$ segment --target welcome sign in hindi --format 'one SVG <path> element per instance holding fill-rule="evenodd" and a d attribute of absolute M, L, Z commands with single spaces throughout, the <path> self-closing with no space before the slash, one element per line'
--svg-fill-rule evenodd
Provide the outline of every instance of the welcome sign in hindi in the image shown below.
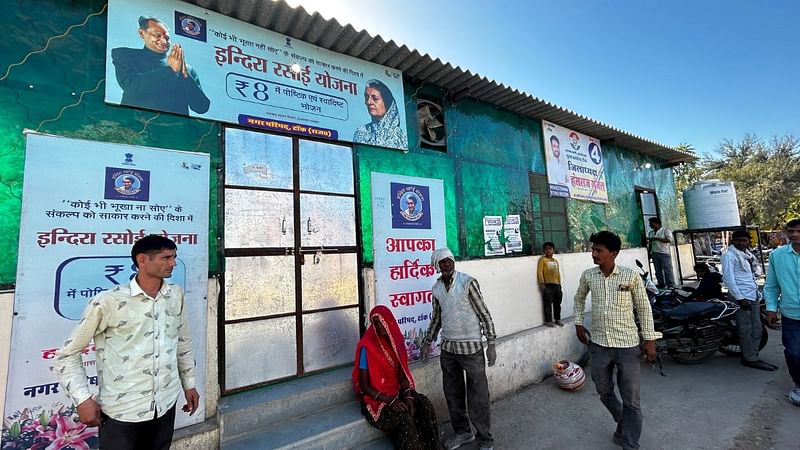
<path fill-rule="evenodd" d="M 337 53 L 183 2 L 159 0 L 141 0 L 137 1 L 109 0 L 106 76 L 106 102 L 232 123 L 255 128 L 326 139 L 361 143 L 399 149 L 408 149 L 402 78 L 402 72 Z"/>
<path fill-rule="evenodd" d="M 447 246 L 444 212 L 444 193 L 442 180 L 402 176 L 382 173 L 372 173 L 371 181 L 372 191 L 374 261 L 376 292 L 376 303 L 385 305 L 391 309 L 404 335 L 410 362 L 420 359 L 421 345 L 428 327 L 432 310 L 432 287 L 439 275 L 431 263 L 431 255 L 434 249 Z M 438 348 L 434 348 L 434 353 L 438 353 Z"/>
<path fill-rule="evenodd" d="M 605 179 L 603 154 L 599 140 L 543 120 L 544 141 L 550 197 L 564 197 L 603 203 L 608 203 L 608 197 Z"/>

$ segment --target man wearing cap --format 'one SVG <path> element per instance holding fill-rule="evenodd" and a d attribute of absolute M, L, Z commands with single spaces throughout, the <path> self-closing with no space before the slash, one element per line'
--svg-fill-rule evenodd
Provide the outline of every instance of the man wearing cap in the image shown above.
<path fill-rule="evenodd" d="M 735 318 L 741 351 L 742 365 L 752 368 L 769 371 L 775 371 L 778 367 L 759 359 L 759 346 L 762 334 L 762 326 L 760 316 L 760 306 L 758 300 L 758 292 L 755 277 L 761 275 L 761 269 L 754 255 L 749 251 L 750 243 L 749 233 L 745 230 L 736 230 L 732 236 L 731 244 L 721 258 L 723 280 L 728 289 L 728 295 L 739 304 L 740 309 L 735 313 Z"/>
<path fill-rule="evenodd" d="M 469 275 L 455 270 L 455 262 L 452 252 L 446 248 L 439 248 L 432 253 L 432 264 L 441 275 L 433 286 L 432 317 L 422 347 L 422 358 L 426 360 L 430 354 L 431 344 L 441 330 L 442 336 L 440 361 L 442 372 L 443 388 L 452 424 L 455 434 L 444 441 L 444 448 L 452 450 L 477 439 L 481 450 L 492 449 L 494 440 L 490 430 L 490 398 L 485 368 L 487 361 L 489 366 L 494 366 L 496 359 L 495 342 L 496 334 L 491 316 L 484 302 L 477 280 Z M 482 337 L 486 337 L 486 358 L 484 355 Z M 476 434 L 471 432 L 470 421 L 475 428 Z M 470 408 L 467 417 L 467 404 Z"/>

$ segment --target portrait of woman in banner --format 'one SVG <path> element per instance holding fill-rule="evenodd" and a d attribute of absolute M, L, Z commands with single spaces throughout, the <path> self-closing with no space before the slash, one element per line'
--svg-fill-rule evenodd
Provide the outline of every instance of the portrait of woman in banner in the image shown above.
<path fill-rule="evenodd" d="M 365 105 L 371 118 L 370 122 L 361 126 L 355 131 L 353 139 L 354 143 L 359 143 L 378 146 L 407 149 L 408 145 L 406 131 L 402 128 L 398 108 L 393 95 L 387 86 L 379 80 L 373 79 L 366 83 L 364 95 Z"/>

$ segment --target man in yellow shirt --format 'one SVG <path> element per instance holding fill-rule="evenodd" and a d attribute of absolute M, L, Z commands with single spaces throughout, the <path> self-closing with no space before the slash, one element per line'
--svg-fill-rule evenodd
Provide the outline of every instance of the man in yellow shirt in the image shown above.
<path fill-rule="evenodd" d="M 557 326 L 564 326 L 560 320 L 561 314 L 562 290 L 560 282 L 560 274 L 559 263 L 553 256 L 555 249 L 553 242 L 545 242 L 543 245 L 544 256 L 539 259 L 537 270 L 537 278 L 542 294 L 544 309 L 545 325 L 549 327 Z M 555 319 L 555 326 L 553 320 L 553 319 Z"/>
<path fill-rule="evenodd" d="M 581 343 L 589 345 L 591 357 L 591 374 L 601 401 L 612 415 L 617 425 L 613 438 L 613 442 L 627 450 L 638 450 L 642 426 L 642 417 L 640 405 L 640 352 L 649 361 L 656 361 L 656 340 L 662 337 L 660 333 L 655 331 L 651 309 L 642 280 L 636 272 L 629 268 L 616 265 L 615 260 L 621 248 L 621 239 L 615 234 L 608 231 L 600 231 L 590 237 L 593 262 L 598 266 L 583 271 L 574 300 L 576 334 Z M 586 297 L 590 292 L 592 296 L 591 336 L 584 326 Z M 614 391 L 615 377 L 621 400 Z M 635 315 L 639 318 L 641 331 L 637 326 Z M 639 346 L 643 340 L 643 351 Z"/>

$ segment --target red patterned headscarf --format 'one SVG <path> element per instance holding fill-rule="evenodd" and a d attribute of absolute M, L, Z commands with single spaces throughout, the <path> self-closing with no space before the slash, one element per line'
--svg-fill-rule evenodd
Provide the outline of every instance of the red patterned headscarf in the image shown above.
<path fill-rule="evenodd" d="M 366 405 L 369 412 L 373 419 L 377 420 L 386 404 L 362 392 L 360 385 L 359 368 L 361 349 L 366 349 L 367 361 L 370 385 L 382 394 L 392 397 L 398 395 L 401 387 L 400 371 L 405 374 L 412 389 L 416 386 L 408 366 L 408 358 L 404 338 L 390 309 L 383 305 L 377 305 L 369 313 L 370 324 L 365 333 L 358 343 L 355 354 L 352 375 L 353 384 L 357 395 Z M 388 336 L 382 337 L 378 335 L 373 322 L 376 318 L 387 332 Z"/>

